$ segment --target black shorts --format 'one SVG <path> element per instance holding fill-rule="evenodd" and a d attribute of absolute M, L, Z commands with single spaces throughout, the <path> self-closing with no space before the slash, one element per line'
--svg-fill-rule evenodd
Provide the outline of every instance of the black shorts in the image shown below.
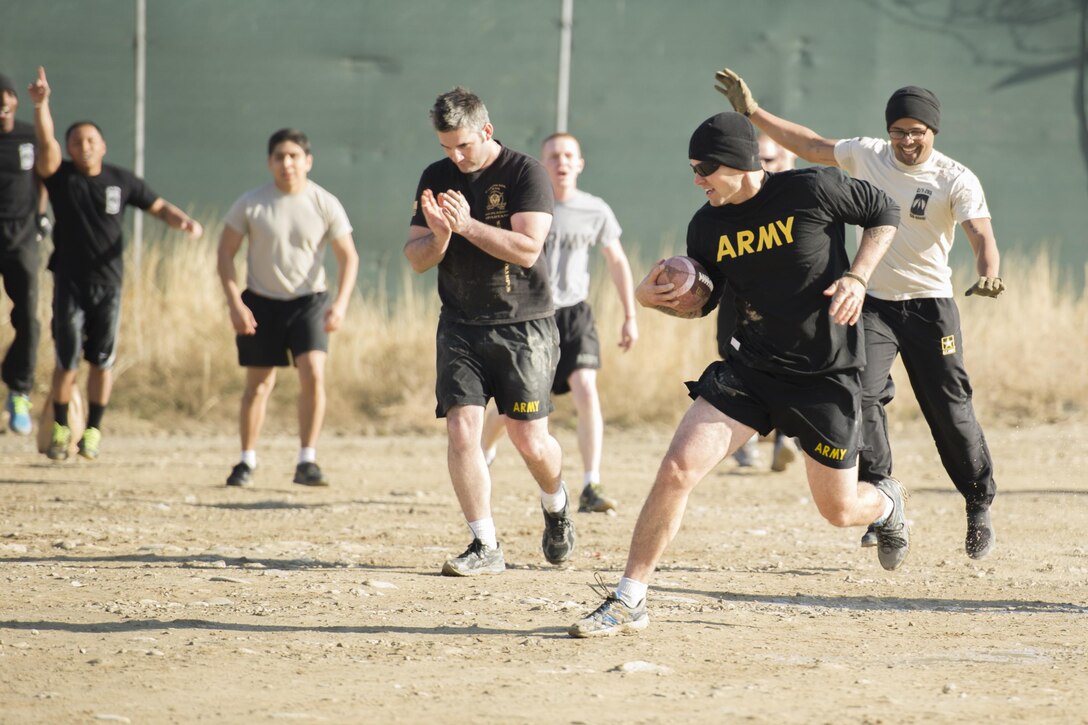
<path fill-rule="evenodd" d="M 488 400 L 494 397 L 499 412 L 515 419 L 530 420 L 546 417 L 553 409 L 549 393 L 558 357 L 558 333 L 553 316 L 541 319 L 508 324 L 479 326 L 440 320 L 436 339 L 437 349 L 436 416 L 442 419 L 450 408 L 460 405 L 486 406 Z"/>
<path fill-rule="evenodd" d="M 774 428 L 800 440 L 802 450 L 818 462 L 830 468 L 846 470 L 855 466 L 859 439 L 861 387 L 859 371 L 832 373 L 819 376 L 794 376 L 769 373 L 751 368 L 735 360 L 713 362 L 705 369 L 697 382 L 688 382 L 689 394 L 693 399 L 701 397 L 727 416 L 767 436 Z"/>
<path fill-rule="evenodd" d="M 328 350 L 328 334 L 324 328 L 324 315 L 328 305 L 328 292 L 316 293 L 289 300 L 270 299 L 247 290 L 242 293 L 242 301 L 252 311 L 257 323 L 256 333 L 252 335 L 236 335 L 239 364 L 244 367 L 284 367 L 290 365 L 292 359 L 307 352 Z"/>
<path fill-rule="evenodd" d="M 558 364 L 551 390 L 553 394 L 564 394 L 570 392 L 569 377 L 577 369 L 600 369 L 600 344 L 592 310 L 589 304 L 584 301 L 571 306 L 557 309 L 555 315 L 560 342 Z"/>
<path fill-rule="evenodd" d="M 54 275 L 54 288 L 52 308 L 52 326 L 57 366 L 65 371 L 78 369 L 80 350 L 88 362 L 102 369 L 111 369 L 115 360 L 120 319 L 121 299 L 121 287 L 116 287 L 84 283 Z"/>

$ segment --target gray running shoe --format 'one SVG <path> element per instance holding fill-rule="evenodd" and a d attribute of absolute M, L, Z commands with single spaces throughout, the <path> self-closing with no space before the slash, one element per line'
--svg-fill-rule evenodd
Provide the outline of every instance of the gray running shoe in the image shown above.
<path fill-rule="evenodd" d="M 297 464 L 293 480 L 294 483 L 307 486 L 320 487 L 329 486 L 329 481 L 315 462 L 305 462 Z"/>
<path fill-rule="evenodd" d="M 542 509 L 544 517 L 545 526 L 542 538 L 542 550 L 547 561 L 554 565 L 559 564 L 567 560 L 574 551 L 576 538 L 574 523 L 569 515 L 570 501 L 568 493 L 566 503 L 561 511 L 552 513 Z M 561 484 L 566 492 L 565 484 Z"/>
<path fill-rule="evenodd" d="M 505 570 L 505 563 L 501 544 L 494 548 L 485 545 L 478 539 L 474 538 L 468 548 L 458 557 L 447 560 L 442 567 L 441 573 L 445 576 L 460 576 L 464 577 L 485 574 L 499 574 Z"/>
<path fill-rule="evenodd" d="M 906 491 L 900 482 L 892 478 L 885 478 L 872 484 L 892 499 L 893 507 L 891 512 L 884 523 L 874 526 L 878 539 L 878 558 L 883 568 L 890 571 L 898 568 L 904 561 L 909 550 L 910 537 L 904 509 L 904 504 L 907 497 Z"/>
<path fill-rule="evenodd" d="M 965 542 L 965 550 L 968 556 L 973 559 L 981 559 L 987 556 L 992 550 L 996 542 L 996 538 L 991 521 L 989 507 L 981 508 L 976 506 L 968 505 L 967 516 L 967 532 Z"/>
<path fill-rule="evenodd" d="M 618 633 L 631 634 L 646 628 L 649 623 L 649 619 L 644 598 L 636 607 L 629 607 L 615 595 L 604 581 L 599 572 L 595 572 L 596 584 L 589 587 L 597 594 L 605 597 L 605 601 L 593 612 L 569 627 L 568 634 L 575 638 L 584 638 L 610 636 Z"/>
<path fill-rule="evenodd" d="M 581 493 L 578 509 L 579 513 L 596 512 L 605 513 L 616 510 L 617 502 L 604 494 L 603 489 L 600 483 L 595 483 L 591 484 L 586 484 Z"/>
<path fill-rule="evenodd" d="M 733 453 L 733 457 L 739 467 L 744 468 L 755 467 L 759 463 L 761 458 L 758 446 L 758 436 L 754 436 Z"/>
<path fill-rule="evenodd" d="M 226 481 L 226 486 L 239 487 L 247 487 L 252 485 L 252 480 L 253 470 L 249 465 L 244 462 L 239 462 L 232 470 Z"/>
<path fill-rule="evenodd" d="M 861 538 L 860 546 L 864 548 L 868 548 L 877 546 L 879 542 L 874 523 L 870 524 Z"/>

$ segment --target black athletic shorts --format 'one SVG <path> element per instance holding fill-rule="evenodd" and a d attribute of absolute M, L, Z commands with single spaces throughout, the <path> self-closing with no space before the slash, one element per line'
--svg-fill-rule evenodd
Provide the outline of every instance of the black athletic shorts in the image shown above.
<path fill-rule="evenodd" d="M 252 335 L 236 335 L 239 364 L 244 367 L 289 367 L 293 358 L 308 352 L 328 350 L 328 334 L 324 329 L 324 315 L 329 303 L 327 292 L 316 293 L 289 300 L 279 300 L 263 297 L 246 289 L 242 294 L 242 301 L 252 311 L 257 323 L 256 333 Z"/>
<path fill-rule="evenodd" d="M 735 360 L 712 362 L 704 371 L 697 382 L 688 382 L 689 396 L 694 399 L 701 397 L 727 416 L 767 436 L 774 428 L 800 441 L 802 450 L 818 462 L 832 469 L 849 469 L 856 465 L 860 426 L 860 405 L 861 395 L 860 376 L 857 371 L 834 373 L 818 376 L 794 376 L 769 373 L 751 368 Z"/>
<path fill-rule="evenodd" d="M 115 361 L 121 309 L 121 287 L 84 283 L 55 275 L 52 308 L 52 328 L 57 366 L 65 370 L 74 370 L 78 368 L 80 350 L 88 362 L 102 369 L 110 369 Z"/>
<path fill-rule="evenodd" d="M 600 344 L 592 309 L 587 302 L 583 301 L 574 305 L 556 309 L 555 318 L 560 341 L 558 366 L 551 390 L 553 394 L 564 394 L 570 392 L 569 377 L 577 369 L 600 369 Z"/>
<path fill-rule="evenodd" d="M 553 409 L 549 391 L 555 372 L 558 355 L 558 332 L 552 316 L 543 319 L 497 325 L 469 325 L 440 320 L 436 337 L 437 349 L 436 416 L 442 419 L 450 408 L 459 405 L 473 405 L 486 406 L 488 400 L 494 397 L 499 412 L 515 419 L 530 420 L 546 417 Z"/>

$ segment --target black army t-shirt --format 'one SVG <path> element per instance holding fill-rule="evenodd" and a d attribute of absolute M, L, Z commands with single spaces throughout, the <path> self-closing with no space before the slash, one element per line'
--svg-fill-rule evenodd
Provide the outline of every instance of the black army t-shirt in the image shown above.
<path fill-rule="evenodd" d="M 92 177 L 81 174 L 70 161 L 63 161 L 57 171 L 44 181 L 55 216 L 53 253 L 50 258 L 48 268 L 61 277 L 107 286 L 121 287 L 123 272 L 123 224 L 125 207 L 129 205 L 146 210 L 159 198 L 142 180 L 127 170 L 110 165 L 103 165 L 101 174 Z"/>
<path fill-rule="evenodd" d="M 830 301 L 822 292 L 850 268 L 845 242 L 846 225 L 869 227 L 899 224 L 899 207 L 885 194 L 868 183 L 852 179 L 838 169 L 825 166 L 768 174 L 763 187 L 755 197 L 740 204 L 713 207 L 708 204 L 697 211 L 688 226 L 687 253 L 702 263 L 715 283 L 715 296 L 708 305 L 715 304 L 725 281 L 736 297 L 737 326 L 733 336 L 740 345 L 730 347 L 729 353 L 751 367 L 767 371 L 806 375 L 854 369 L 864 366 L 864 345 L 860 326 L 835 324 L 828 312 Z"/>
<path fill-rule="evenodd" d="M 0 133 L 0 220 L 22 220 L 37 212 L 38 196 L 37 186 L 34 180 L 35 148 L 35 136 L 33 127 L 25 122 L 15 121 L 13 130 L 9 133 Z"/>
<path fill-rule="evenodd" d="M 541 319 L 554 313 L 545 255 L 541 254 L 534 265 L 528 268 L 501 260 L 486 253 L 458 234 L 453 234 L 446 253 L 438 267 L 438 292 L 442 303 L 442 319 L 469 324 L 490 325 Z M 423 190 L 430 189 L 435 195 L 448 190 L 460 191 L 469 203 L 472 217 L 480 222 L 507 230 L 511 229 L 510 219 L 514 214 L 524 212 L 553 213 L 554 197 L 546 171 L 536 160 L 503 146 L 495 161 L 480 172 L 464 175 L 448 157 L 432 164 L 423 171 L 416 193 L 412 225 L 426 227 L 427 223 L 419 203 Z"/>

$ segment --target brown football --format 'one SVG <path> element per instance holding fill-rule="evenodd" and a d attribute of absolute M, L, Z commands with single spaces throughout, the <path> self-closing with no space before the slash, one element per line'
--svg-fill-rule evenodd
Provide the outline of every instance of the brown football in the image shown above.
<path fill-rule="evenodd" d="M 690 316 L 699 312 L 710 297 L 713 290 L 713 284 L 704 267 L 695 259 L 685 256 L 674 256 L 665 260 L 664 268 L 655 281 L 659 284 L 672 283 L 681 294 L 675 308 L 660 308 L 663 310 L 679 316 Z"/>

